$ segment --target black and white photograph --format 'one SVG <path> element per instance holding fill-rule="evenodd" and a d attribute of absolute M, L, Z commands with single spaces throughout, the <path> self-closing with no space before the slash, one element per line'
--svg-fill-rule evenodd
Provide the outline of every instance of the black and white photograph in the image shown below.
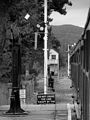
<path fill-rule="evenodd" d="M 0 0 L 0 120 L 90 120 L 90 66 L 90 0 Z"/>

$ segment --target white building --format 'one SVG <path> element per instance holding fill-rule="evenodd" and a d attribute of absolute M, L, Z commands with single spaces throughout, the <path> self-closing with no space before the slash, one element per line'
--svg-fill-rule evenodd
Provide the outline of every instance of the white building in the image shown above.
<path fill-rule="evenodd" d="M 54 49 L 50 49 L 49 51 L 48 64 L 49 69 L 50 73 L 50 74 L 54 75 L 58 75 L 59 71 L 59 53 Z"/>

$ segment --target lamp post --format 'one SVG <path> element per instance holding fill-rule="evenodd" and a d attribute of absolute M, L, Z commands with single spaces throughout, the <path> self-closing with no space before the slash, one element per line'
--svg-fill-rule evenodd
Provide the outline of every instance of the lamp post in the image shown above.
<path fill-rule="evenodd" d="M 68 44 L 68 77 L 70 77 L 70 50 L 75 47 L 76 43 L 75 43 L 71 45 Z"/>
<path fill-rule="evenodd" d="M 12 47 L 12 91 L 10 101 L 10 109 L 4 114 L 7 115 L 22 115 L 27 113 L 22 109 L 21 110 L 20 103 L 20 98 L 19 94 L 20 84 L 21 68 L 21 54 L 20 45 L 18 39 L 18 35 L 20 34 L 16 34 L 19 32 L 17 27 L 13 26 L 11 26 L 11 33 Z"/>
<path fill-rule="evenodd" d="M 68 43 L 68 76 L 69 78 L 69 74 L 70 66 L 70 48 L 69 50 L 70 45 Z"/>

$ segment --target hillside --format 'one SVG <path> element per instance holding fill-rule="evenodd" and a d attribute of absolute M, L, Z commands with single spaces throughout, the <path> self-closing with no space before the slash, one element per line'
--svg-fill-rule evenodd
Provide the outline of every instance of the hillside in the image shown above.
<path fill-rule="evenodd" d="M 52 26 L 52 31 L 54 34 L 56 38 L 57 36 L 57 38 L 60 42 L 61 43 L 61 47 L 62 51 L 66 51 L 67 50 L 68 42 L 71 46 L 74 42 L 75 44 L 79 39 L 83 31 L 83 28 L 77 26 L 71 25 L 62 25 L 58 26 Z"/>

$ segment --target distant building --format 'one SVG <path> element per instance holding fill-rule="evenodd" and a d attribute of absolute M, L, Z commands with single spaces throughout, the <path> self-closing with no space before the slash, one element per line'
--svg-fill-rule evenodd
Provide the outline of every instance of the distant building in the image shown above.
<path fill-rule="evenodd" d="M 48 68 L 49 74 L 56 75 L 58 75 L 59 67 L 59 54 L 55 49 L 51 49 L 49 50 L 48 63 Z"/>

